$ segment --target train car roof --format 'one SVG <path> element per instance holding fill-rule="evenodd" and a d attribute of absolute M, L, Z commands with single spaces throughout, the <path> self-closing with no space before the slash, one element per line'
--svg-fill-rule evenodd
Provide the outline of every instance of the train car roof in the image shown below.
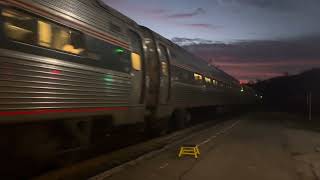
<path fill-rule="evenodd" d="M 176 50 L 183 54 L 189 56 L 185 58 L 181 58 L 183 59 L 182 61 L 177 59 L 174 63 L 184 66 L 186 65 L 191 69 L 206 76 L 212 76 L 221 81 L 227 81 L 232 82 L 239 85 L 239 81 L 230 75 L 226 73 L 217 67 L 209 64 L 203 59 L 193 54 L 182 47 L 172 42 L 172 41 L 153 31 L 147 27 L 143 26 L 139 27 L 147 29 L 152 32 L 155 38 L 162 41 L 168 45 L 175 50 Z"/>
<path fill-rule="evenodd" d="M 120 19 L 126 23 L 131 25 L 138 26 L 138 23 L 137 23 L 133 20 L 127 16 L 123 14 L 117 10 L 111 7 L 101 0 L 95 0 L 96 2 L 108 12 L 112 15 L 119 19 Z"/>

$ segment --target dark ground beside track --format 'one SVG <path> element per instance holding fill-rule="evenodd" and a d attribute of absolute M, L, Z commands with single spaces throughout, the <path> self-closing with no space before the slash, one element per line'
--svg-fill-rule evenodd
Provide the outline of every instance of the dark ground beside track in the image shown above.
<path fill-rule="evenodd" d="M 122 164 L 138 157 L 152 151 L 160 149 L 169 144 L 186 137 L 187 136 L 196 132 L 206 129 L 219 123 L 223 124 L 226 123 L 234 117 L 239 116 L 239 113 L 231 113 L 225 114 L 223 113 L 215 114 L 213 119 L 212 114 L 200 112 L 194 112 L 193 117 L 201 117 L 194 122 L 192 126 L 186 129 L 176 132 L 174 132 L 165 136 L 147 140 L 142 134 L 130 135 L 126 132 L 122 132 L 124 136 L 115 138 L 112 147 L 116 147 L 119 143 L 118 148 L 126 146 L 125 144 L 134 144 L 140 142 L 138 144 L 124 148 L 119 150 L 113 151 L 102 149 L 99 150 L 95 157 L 93 156 L 87 160 L 74 164 L 67 165 L 59 169 L 49 171 L 44 173 L 40 176 L 38 176 L 38 179 L 84 179 L 92 176 L 102 171 L 118 166 Z M 105 144 L 109 146 L 111 144 Z M 86 158 L 84 155 L 84 159 Z"/>
<path fill-rule="evenodd" d="M 312 122 L 307 121 L 302 117 L 285 113 L 253 113 L 237 118 L 236 124 L 232 129 L 227 126 L 218 128 L 213 127 L 201 132 L 186 142 L 182 142 L 180 145 L 187 143 L 201 143 L 205 142 L 200 148 L 201 153 L 200 158 L 196 160 L 190 157 L 178 158 L 177 153 L 179 145 L 168 150 L 151 159 L 144 160 L 135 166 L 126 169 L 107 178 L 113 180 L 146 180 L 150 179 L 155 180 L 189 180 L 199 179 L 204 180 L 208 179 L 231 180 L 235 179 L 254 180 L 260 179 L 273 180 L 294 180 L 296 179 L 311 180 L 320 178 L 320 147 L 319 118 L 315 118 Z M 224 132 L 225 128 L 229 130 Z"/>

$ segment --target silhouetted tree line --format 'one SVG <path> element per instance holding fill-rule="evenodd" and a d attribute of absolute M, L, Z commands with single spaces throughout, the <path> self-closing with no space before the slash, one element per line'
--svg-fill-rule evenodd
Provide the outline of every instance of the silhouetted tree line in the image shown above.
<path fill-rule="evenodd" d="M 263 99 L 262 102 L 265 107 L 271 110 L 302 113 L 307 113 L 308 109 L 307 95 L 311 93 L 312 101 L 312 107 L 313 113 L 320 113 L 320 107 L 319 109 L 320 101 L 320 69 L 311 69 L 313 70 L 306 71 L 302 73 L 297 75 L 278 77 L 263 81 L 258 82 L 252 86 L 258 93 L 263 95 Z"/>

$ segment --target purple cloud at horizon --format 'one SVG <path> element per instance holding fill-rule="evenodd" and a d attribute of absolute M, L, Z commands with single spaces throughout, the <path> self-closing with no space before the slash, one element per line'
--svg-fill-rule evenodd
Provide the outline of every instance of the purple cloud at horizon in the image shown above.
<path fill-rule="evenodd" d="M 231 44 L 219 43 L 210 43 L 205 44 L 201 43 L 195 43 L 184 46 L 184 48 L 211 63 L 219 67 L 223 70 L 243 81 L 247 81 L 259 79 L 266 79 L 287 74 L 296 74 L 309 69 L 320 67 L 320 45 L 320 36 L 314 37 L 306 37 L 294 40 L 270 41 L 246 41 Z M 183 45 L 181 38 L 179 44 Z"/>

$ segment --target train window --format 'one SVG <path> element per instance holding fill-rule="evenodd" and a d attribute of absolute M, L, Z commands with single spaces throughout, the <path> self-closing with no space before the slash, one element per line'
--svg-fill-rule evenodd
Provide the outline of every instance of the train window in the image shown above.
<path fill-rule="evenodd" d="M 192 84 L 193 80 L 193 73 L 192 73 L 189 71 L 179 67 L 175 66 L 173 66 L 172 69 L 172 71 L 176 79 L 177 80 L 181 82 L 186 83 Z"/>
<path fill-rule="evenodd" d="M 211 79 L 207 77 L 205 77 L 205 81 L 207 84 L 211 84 Z"/>
<path fill-rule="evenodd" d="M 131 53 L 132 64 L 132 68 L 137 71 L 140 71 L 141 69 L 141 57 L 140 55 L 135 53 Z"/>
<path fill-rule="evenodd" d="M 159 47 L 159 55 L 161 60 L 163 60 L 167 59 L 166 47 L 164 47 L 164 46 L 160 44 Z"/>
<path fill-rule="evenodd" d="M 129 33 L 131 44 L 132 51 L 131 55 L 131 59 L 132 67 L 134 70 L 140 71 L 142 67 L 141 57 L 142 55 L 142 41 L 140 35 L 135 32 L 130 30 Z"/>
<path fill-rule="evenodd" d="M 166 66 L 168 66 L 166 62 L 161 62 L 161 67 L 163 75 L 168 76 L 168 67 Z"/>
<path fill-rule="evenodd" d="M 90 36 L 86 36 L 86 43 L 88 51 L 88 54 L 93 54 L 98 57 L 97 61 L 95 62 L 99 63 L 99 67 L 101 67 L 115 71 L 119 71 L 121 72 L 128 73 L 132 70 L 131 57 L 131 52 L 128 50 L 123 48 L 106 42 L 96 38 Z"/>
<path fill-rule="evenodd" d="M 217 86 L 218 85 L 218 81 L 214 79 L 212 81 L 214 86 Z"/>
<path fill-rule="evenodd" d="M 201 82 L 203 78 L 202 75 L 195 73 L 194 74 L 194 79 L 199 82 Z"/>
<path fill-rule="evenodd" d="M 11 39 L 22 42 L 27 43 L 34 43 L 36 40 L 36 34 L 35 36 L 36 29 L 35 25 L 36 23 L 36 19 L 24 13 L 13 10 L 7 9 L 2 10 L 2 15 L 4 19 L 4 31 L 6 36 Z"/>
<path fill-rule="evenodd" d="M 39 45 L 58 50 L 78 55 L 84 52 L 84 43 L 83 36 L 78 32 L 65 27 L 41 20 L 39 20 L 38 23 L 38 43 Z"/>
<path fill-rule="evenodd" d="M 161 44 L 159 46 L 159 55 L 161 63 L 162 74 L 165 76 L 168 76 L 168 63 L 167 65 L 168 58 L 168 54 L 166 48 L 166 47 Z"/>
<path fill-rule="evenodd" d="M 184 69 L 182 69 L 178 67 L 174 66 L 172 70 L 175 75 L 176 79 L 177 80 L 181 82 L 185 82 L 184 74 L 185 74 L 183 70 Z"/>
<path fill-rule="evenodd" d="M 1 13 L 4 18 L 4 30 L 7 37 L 13 40 L 30 44 L 33 44 L 74 54 L 81 54 L 84 50 L 84 42 L 82 34 L 69 28 L 58 25 L 39 18 L 34 17 L 25 13 L 10 9 L 6 9 Z"/>
<path fill-rule="evenodd" d="M 52 42 L 52 28 L 50 24 L 40 21 L 38 22 L 39 34 L 39 44 L 46 47 L 50 47 L 50 45 Z"/>

